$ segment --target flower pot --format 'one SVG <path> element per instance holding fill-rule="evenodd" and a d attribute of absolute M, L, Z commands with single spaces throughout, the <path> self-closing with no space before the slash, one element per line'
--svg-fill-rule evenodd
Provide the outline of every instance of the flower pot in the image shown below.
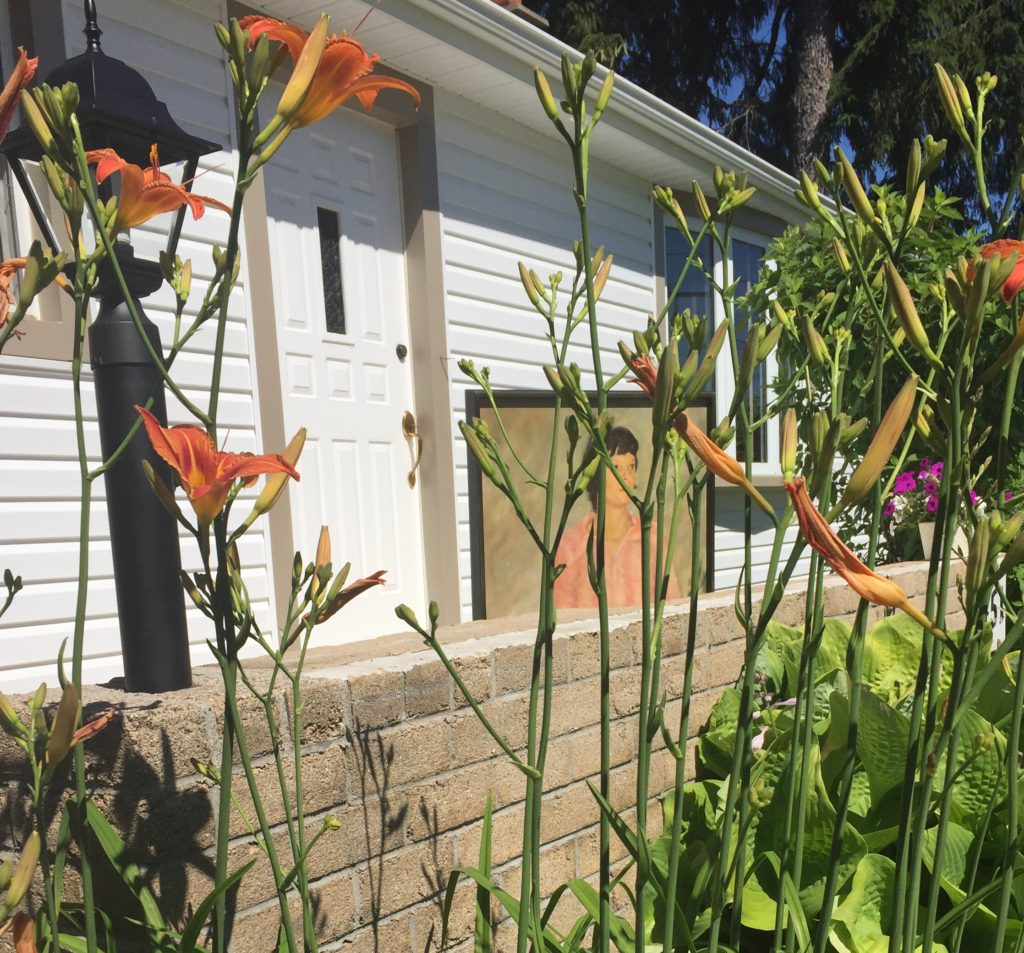
<path fill-rule="evenodd" d="M 931 554 L 936 526 L 934 521 L 921 522 L 918 527 L 925 560 L 929 559 Z M 958 527 L 955 532 L 953 544 L 953 551 L 955 555 L 962 559 L 966 560 L 969 544 L 966 535 L 962 529 Z"/>

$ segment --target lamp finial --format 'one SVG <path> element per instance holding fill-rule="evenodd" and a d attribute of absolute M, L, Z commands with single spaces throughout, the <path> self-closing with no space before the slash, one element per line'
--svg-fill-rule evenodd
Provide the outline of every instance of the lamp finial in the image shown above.
<path fill-rule="evenodd" d="M 88 52 L 101 52 L 100 39 L 102 32 L 98 26 L 95 0 L 84 0 L 84 7 L 86 24 L 83 32 L 86 37 Z"/>

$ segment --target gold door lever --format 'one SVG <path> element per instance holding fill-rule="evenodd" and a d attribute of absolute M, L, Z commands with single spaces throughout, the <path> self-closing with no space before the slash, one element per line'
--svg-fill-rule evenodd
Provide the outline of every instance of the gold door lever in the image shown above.
<path fill-rule="evenodd" d="M 409 440 L 416 439 L 416 448 L 412 468 L 409 472 L 407 478 L 409 487 L 414 488 L 416 484 L 416 474 L 421 462 L 424 442 L 417 429 L 415 416 L 408 410 L 403 413 L 402 422 L 403 435 Z"/>

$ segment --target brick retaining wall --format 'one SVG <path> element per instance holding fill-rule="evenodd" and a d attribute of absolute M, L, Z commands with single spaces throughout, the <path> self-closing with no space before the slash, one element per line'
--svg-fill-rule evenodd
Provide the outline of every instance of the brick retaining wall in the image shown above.
<path fill-rule="evenodd" d="M 330 812 L 343 826 L 320 841 L 310 860 L 321 949 L 365 953 L 423 953 L 438 948 L 441 897 L 451 868 L 476 862 L 485 796 L 494 796 L 493 864 L 499 881 L 517 896 L 525 780 L 488 736 L 432 652 L 414 635 L 398 635 L 356 645 L 311 650 L 307 664 L 302 742 L 307 809 L 313 831 Z M 106 686 L 85 690 L 86 714 L 112 703 L 121 710 L 114 724 L 89 744 L 88 769 L 96 803 L 127 838 L 135 860 L 147 871 L 169 918 L 180 923 L 211 887 L 215 836 L 216 789 L 194 769 L 192 760 L 220 762 L 220 674 L 199 669 L 193 689 L 163 696 L 128 695 Z M 593 622 L 578 614 L 559 625 L 554 644 L 554 717 L 546 778 L 543 875 L 546 892 L 567 878 L 592 876 L 598 867 L 597 808 L 584 781 L 597 778 L 599 763 L 598 641 Z M 526 743 L 530 662 L 534 632 L 525 618 L 465 624 L 441 631 L 440 637 L 488 716 L 517 749 Z M 634 797 L 640 626 L 635 612 L 613 618 L 611 693 L 612 715 L 612 804 L 624 811 Z M 696 734 L 721 690 L 736 681 L 744 649 L 730 591 L 701 597 L 690 726 Z M 262 953 L 273 948 L 278 911 L 268 864 L 260 861 L 242 882 L 237 896 L 232 950 Z M 248 697 L 242 711 L 270 819 L 284 845 L 287 838 L 263 710 Z M 669 724 L 677 723 L 687 612 L 681 605 L 666 610 L 663 685 L 670 697 Z M 4 737 L 0 749 L 0 778 L 7 787 L 2 846 L 20 843 L 26 826 L 19 779 L 20 753 Z M 452 918 L 452 949 L 470 951 L 475 889 L 465 883 L 456 896 Z M 825 594 L 825 613 L 852 621 L 857 599 L 840 580 L 829 580 Z M 923 564 L 903 564 L 886 570 L 919 602 L 927 581 Z M 260 854 L 237 815 L 232 821 L 231 869 Z M 652 759 L 649 790 L 658 794 L 671 786 L 674 767 L 670 754 L 659 746 Z M 775 618 L 799 625 L 803 606 L 802 585 L 793 583 Z M 277 696 L 279 719 L 287 732 L 289 700 L 283 686 Z M 573 921 L 578 912 L 565 900 L 555 925 Z M 661 808 L 652 800 L 649 834 L 658 833 Z M 250 800 L 243 775 L 234 785 L 243 806 Z M 265 679 L 259 663 L 249 662 L 248 670 Z"/>

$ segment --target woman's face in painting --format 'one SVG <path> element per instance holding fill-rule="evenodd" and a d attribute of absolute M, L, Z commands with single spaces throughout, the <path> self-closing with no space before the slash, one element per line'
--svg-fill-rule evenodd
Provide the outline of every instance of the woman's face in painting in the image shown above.
<path fill-rule="evenodd" d="M 637 479 L 637 460 L 635 454 L 628 452 L 612 454 L 611 460 L 623 481 L 631 490 L 635 490 Z M 624 507 L 630 504 L 630 498 L 616 479 L 610 476 L 607 480 L 607 505 L 611 507 Z"/>

